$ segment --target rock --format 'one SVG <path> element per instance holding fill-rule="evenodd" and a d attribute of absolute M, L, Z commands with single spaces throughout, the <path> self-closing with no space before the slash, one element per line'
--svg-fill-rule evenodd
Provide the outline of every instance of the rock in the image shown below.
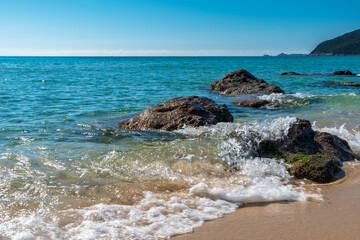
<path fill-rule="evenodd" d="M 343 161 L 348 161 L 356 159 L 356 155 L 351 149 L 346 141 L 336 136 L 322 132 L 317 132 L 312 129 L 309 120 L 297 119 L 297 121 L 291 125 L 286 136 L 282 139 L 273 141 L 269 140 L 265 140 L 259 143 L 257 151 L 260 157 L 282 158 L 292 166 L 288 170 L 297 177 L 305 177 L 311 180 L 319 182 L 326 182 L 334 180 L 334 177 L 338 177 L 342 176 L 341 166 Z"/>
<path fill-rule="evenodd" d="M 225 74 L 222 79 L 223 80 L 230 82 L 239 82 L 237 83 L 244 82 L 250 82 L 254 81 L 262 83 L 265 83 L 265 81 L 261 79 L 256 78 L 256 77 L 244 69 L 241 69 L 239 70 Z"/>
<path fill-rule="evenodd" d="M 243 69 L 242 69 L 226 74 L 221 80 L 210 82 L 210 89 L 213 90 L 218 91 L 224 94 L 235 94 L 256 93 L 283 93 L 283 91 L 277 86 L 271 83 L 267 83 L 263 80 L 255 77 L 250 73 Z"/>
<path fill-rule="evenodd" d="M 297 119 L 297 121 L 289 128 L 287 136 L 283 140 L 269 141 L 263 141 L 259 143 L 258 151 L 261 157 L 269 157 L 280 156 L 285 157 L 289 155 L 300 154 L 314 154 L 319 153 L 320 146 L 314 139 L 316 132 L 312 129 L 309 120 Z"/>
<path fill-rule="evenodd" d="M 335 160 L 330 157 L 323 154 L 317 154 L 313 155 L 297 155 L 287 162 L 292 165 L 288 169 L 291 175 L 293 175 L 298 178 L 304 178 L 309 179 L 315 181 L 319 183 L 327 183 L 340 178 L 344 176 L 345 174 L 341 167 L 341 163 Z"/>
<path fill-rule="evenodd" d="M 351 86 L 358 87 L 360 86 L 360 82 L 345 82 L 329 81 L 322 81 L 323 83 L 335 85 L 346 86 Z"/>
<path fill-rule="evenodd" d="M 270 103 L 269 101 L 265 100 L 243 100 L 241 101 L 237 101 L 233 102 L 233 104 L 238 105 L 246 106 L 256 108 L 260 108 Z"/>
<path fill-rule="evenodd" d="M 316 133 L 311 127 L 311 123 L 307 120 L 301 119 L 297 119 L 296 123 L 295 123 L 289 128 L 288 133 L 284 140 L 279 146 L 279 150 L 284 153 L 303 154 L 313 154 L 317 153 L 320 146 L 315 142 L 314 137 Z"/>
<path fill-rule="evenodd" d="M 351 71 L 347 70 L 344 70 L 346 71 L 336 71 L 331 74 L 334 75 L 352 75 L 352 76 L 357 74 L 353 74 Z"/>
<path fill-rule="evenodd" d="M 336 71 L 332 73 L 305 73 L 289 72 L 283 72 L 279 74 L 282 75 L 296 75 L 311 76 L 318 75 L 323 76 L 340 75 L 347 75 L 352 76 L 357 75 L 348 70 L 344 70 L 346 71 Z"/>
<path fill-rule="evenodd" d="M 280 73 L 280 75 L 301 75 L 301 74 L 294 72 L 284 72 Z"/>
<path fill-rule="evenodd" d="M 340 161 L 349 161 L 353 160 L 357 158 L 357 156 L 351 149 L 348 143 L 344 140 L 334 135 L 324 132 L 317 132 L 314 137 L 315 142 L 317 142 L 321 147 L 321 152 L 330 156 Z"/>
<path fill-rule="evenodd" d="M 209 125 L 213 125 L 219 122 L 233 122 L 233 117 L 225 104 L 219 105 L 212 100 L 205 97 L 190 96 L 188 97 L 178 97 L 154 106 L 148 108 L 138 116 L 124 122 L 120 123 L 120 127 L 123 129 L 144 130 L 155 129 L 170 131 L 180 129 L 185 125 L 197 127 L 198 126 Z"/>

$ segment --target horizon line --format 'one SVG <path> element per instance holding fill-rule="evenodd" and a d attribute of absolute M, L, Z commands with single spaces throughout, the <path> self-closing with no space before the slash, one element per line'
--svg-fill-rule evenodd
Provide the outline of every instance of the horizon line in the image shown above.
<path fill-rule="evenodd" d="M 210 49 L 196 50 L 179 50 L 157 49 L 137 49 L 127 50 L 123 49 L 99 50 L 51 50 L 27 49 L 0 49 L 0 56 L 4 57 L 6 56 L 13 57 L 17 56 L 22 57 L 37 57 L 35 56 L 44 57 L 48 56 L 51 57 L 58 57 L 62 56 L 67 57 L 134 57 L 144 57 L 148 56 L 153 57 L 157 56 L 162 57 L 188 57 L 192 56 L 197 57 L 203 56 L 214 57 L 221 57 L 260 56 L 268 55 L 271 56 L 275 56 L 282 53 L 289 54 L 308 54 L 308 51 L 300 50 L 262 50 L 222 50 L 216 49 L 208 50 Z"/>
<path fill-rule="evenodd" d="M 262 55 L 230 55 L 232 56 L 226 55 L 209 55 L 203 56 L 205 55 L 134 55 L 136 56 L 129 55 L 119 56 L 115 55 L 111 56 L 107 55 L 95 55 L 97 56 L 91 55 L 0 55 L 0 57 L 107 57 L 111 58 L 112 57 L 116 58 L 125 57 L 280 57 L 282 56 L 274 55 L 269 55 L 266 54 Z M 305 53 L 303 54 L 299 54 L 305 56 L 309 56 L 309 54 Z"/>

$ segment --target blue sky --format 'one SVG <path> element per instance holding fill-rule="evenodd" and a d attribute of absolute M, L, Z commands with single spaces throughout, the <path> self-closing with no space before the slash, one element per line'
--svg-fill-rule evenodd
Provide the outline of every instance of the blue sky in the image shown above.
<path fill-rule="evenodd" d="M 360 28 L 360 0 L 326 1 L 274 1 L 256 0 L 242 1 L 162 0 L 131 0 L 127 1 L 117 0 L 0 0 L 0 55 L 112 55 L 116 56 L 149 55 L 252 55 L 275 54 L 282 52 L 309 53 L 319 42 Z"/>

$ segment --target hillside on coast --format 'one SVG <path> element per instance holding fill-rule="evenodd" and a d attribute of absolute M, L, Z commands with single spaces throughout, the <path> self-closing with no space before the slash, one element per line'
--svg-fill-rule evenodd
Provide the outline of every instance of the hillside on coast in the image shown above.
<path fill-rule="evenodd" d="M 310 54 L 312 56 L 317 56 L 350 55 L 360 55 L 360 29 L 357 30 L 349 33 L 348 33 L 330 40 L 325 41 L 319 44 Z"/>

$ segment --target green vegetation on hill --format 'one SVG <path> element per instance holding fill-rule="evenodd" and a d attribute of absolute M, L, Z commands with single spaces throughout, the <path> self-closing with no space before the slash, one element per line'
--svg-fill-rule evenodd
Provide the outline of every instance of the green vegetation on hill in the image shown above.
<path fill-rule="evenodd" d="M 354 31 L 343 35 L 333 39 L 325 41 L 319 44 L 310 54 L 311 55 L 360 55 L 360 29 L 355 31 Z"/>

